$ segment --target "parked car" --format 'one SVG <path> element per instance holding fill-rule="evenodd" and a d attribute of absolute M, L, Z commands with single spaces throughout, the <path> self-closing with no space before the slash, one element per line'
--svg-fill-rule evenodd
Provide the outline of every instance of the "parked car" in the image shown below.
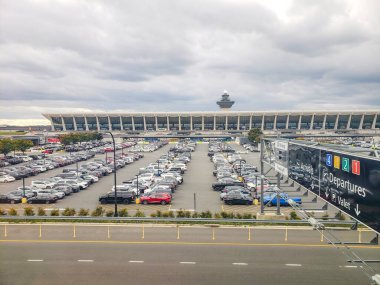
<path fill-rule="evenodd" d="M 17 180 L 14 177 L 7 174 L 1 174 L 0 177 L 0 182 L 7 183 L 7 182 L 11 182 Z"/>
<path fill-rule="evenodd" d="M 59 199 L 55 196 L 50 194 L 44 194 L 40 193 L 42 194 L 37 194 L 37 195 L 28 199 L 28 203 L 30 204 L 37 203 L 43 203 L 47 204 L 54 203 Z"/>
<path fill-rule="evenodd" d="M 18 196 L 15 196 L 11 194 L 1 194 L 0 197 L 0 203 L 8 203 L 13 204 L 20 203 L 22 198 Z"/>
<path fill-rule="evenodd" d="M 272 206 L 277 206 L 277 194 L 275 193 L 272 194 L 264 196 L 263 201 L 265 205 L 269 207 Z M 289 198 L 287 194 L 285 193 L 279 193 L 280 197 L 280 206 L 289 206 L 288 200 Z M 298 197 L 291 197 L 291 198 L 294 202 L 298 204 L 302 204 L 302 198 Z"/>
<path fill-rule="evenodd" d="M 234 190 L 229 193 L 228 192 L 224 198 L 225 205 L 226 204 L 231 205 L 235 204 L 242 205 L 250 205 L 253 203 L 253 199 L 251 196 L 247 195 L 244 194 L 239 191 Z"/>
<path fill-rule="evenodd" d="M 55 185 L 55 183 L 50 181 L 40 180 L 34 180 L 36 181 L 32 181 L 31 186 L 36 188 L 43 189 L 52 189 Z"/>
<path fill-rule="evenodd" d="M 117 197 L 117 203 L 127 204 L 134 203 L 135 201 L 135 194 L 131 192 L 121 191 L 116 191 Z M 112 191 L 99 197 L 99 201 L 101 204 L 114 203 L 115 199 L 115 193 L 116 192 Z"/>
<path fill-rule="evenodd" d="M 154 204 L 152 203 L 164 205 L 171 203 L 171 197 L 169 194 L 163 193 L 153 193 L 142 196 L 141 195 L 140 202 L 141 203 L 145 205 L 150 204 Z"/>

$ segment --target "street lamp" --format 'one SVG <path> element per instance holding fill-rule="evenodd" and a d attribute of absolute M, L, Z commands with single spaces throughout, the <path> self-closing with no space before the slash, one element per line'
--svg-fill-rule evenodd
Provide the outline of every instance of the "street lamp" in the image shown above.
<path fill-rule="evenodd" d="M 114 217 L 118 217 L 117 204 L 117 186 L 116 163 L 116 146 L 113 134 L 109 131 L 106 131 L 107 134 L 108 132 L 111 136 L 113 143 L 114 161 L 114 190 L 115 188 L 114 194 L 115 192 L 114 201 Z M 106 153 L 107 155 L 107 152 Z"/>

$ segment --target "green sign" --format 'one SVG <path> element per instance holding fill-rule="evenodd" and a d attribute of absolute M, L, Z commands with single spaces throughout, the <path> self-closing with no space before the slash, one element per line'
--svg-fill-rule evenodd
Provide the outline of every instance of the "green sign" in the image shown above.
<path fill-rule="evenodd" d="M 350 171 L 350 163 L 349 158 L 343 157 L 342 160 L 342 170 L 348 172 Z"/>

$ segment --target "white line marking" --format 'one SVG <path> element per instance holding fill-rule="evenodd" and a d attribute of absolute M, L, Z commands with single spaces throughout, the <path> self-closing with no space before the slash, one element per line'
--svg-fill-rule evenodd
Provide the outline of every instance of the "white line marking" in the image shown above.
<path fill-rule="evenodd" d="M 43 260 L 41 259 L 29 259 L 26 261 L 31 262 L 43 262 Z"/>
<path fill-rule="evenodd" d="M 196 262 L 180 262 L 180 264 L 196 264 Z"/>
<path fill-rule="evenodd" d="M 135 261 L 131 260 L 131 261 L 128 262 L 130 263 L 144 263 L 144 261 Z"/>
<path fill-rule="evenodd" d="M 348 265 L 343 267 L 347 268 L 356 268 L 359 266 Z"/>
<path fill-rule="evenodd" d="M 245 263 L 232 263 L 234 265 L 236 265 L 245 266 L 249 264 Z"/>
<path fill-rule="evenodd" d="M 301 267 L 303 265 L 299 264 L 284 264 L 287 266 L 297 267 Z"/>
<path fill-rule="evenodd" d="M 94 260 L 76 260 L 79 262 L 94 262 Z"/>

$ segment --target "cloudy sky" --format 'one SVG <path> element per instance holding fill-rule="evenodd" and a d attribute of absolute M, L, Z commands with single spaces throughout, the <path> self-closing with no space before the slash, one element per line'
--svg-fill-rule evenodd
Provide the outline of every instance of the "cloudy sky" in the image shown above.
<path fill-rule="evenodd" d="M 69 112 L 188 111 L 210 111 L 218 109 L 215 102 L 226 89 L 235 101 L 234 110 L 263 110 L 380 109 L 380 0 L 321 0 L 315 1 L 293 0 L 159 0 L 112 1 L 80 0 L 0 0 L 0 123 L 26 124 L 46 122 L 40 113 Z"/>

